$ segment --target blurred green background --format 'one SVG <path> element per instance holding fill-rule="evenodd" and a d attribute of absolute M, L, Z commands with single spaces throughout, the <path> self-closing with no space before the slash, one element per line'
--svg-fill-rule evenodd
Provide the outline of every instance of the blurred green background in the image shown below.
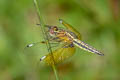
<path fill-rule="evenodd" d="M 87 52 L 77 48 L 76 53 L 71 59 L 62 64 L 57 67 L 60 80 L 120 80 L 120 14 L 120 1 L 118 0 L 39 0 L 40 10 L 43 18 L 46 23 L 47 24 L 52 25 L 56 25 L 61 26 L 58 21 L 59 18 L 61 18 L 72 25 L 82 34 L 82 40 L 87 43 L 97 48 L 97 49 L 102 51 L 105 55 L 106 56 L 100 56 L 93 54 Z M 27 52 L 27 56 L 24 56 L 23 50 L 26 45 L 30 43 L 41 41 L 43 40 L 41 36 L 41 32 L 40 28 L 35 24 L 39 23 L 38 17 L 34 5 L 33 0 L 0 0 L 0 80 L 55 80 L 54 74 L 51 68 L 46 65 L 38 60 L 48 51 L 43 50 L 44 45 L 41 44 L 36 47 L 30 49 L 25 51 L 26 54 Z"/>

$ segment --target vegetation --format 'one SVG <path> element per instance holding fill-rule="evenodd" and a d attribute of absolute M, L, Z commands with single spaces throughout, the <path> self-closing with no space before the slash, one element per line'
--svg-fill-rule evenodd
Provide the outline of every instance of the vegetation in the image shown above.
<path fill-rule="evenodd" d="M 100 56 L 90 53 L 84 51 L 78 48 L 77 47 L 76 54 L 68 60 L 61 64 L 57 65 L 58 74 L 60 78 L 60 80 L 92 80 L 119 80 L 120 78 L 119 76 L 120 72 L 120 61 L 119 57 L 120 47 L 120 15 L 119 11 L 120 9 L 118 5 L 120 1 L 114 0 L 91 0 L 89 3 L 89 0 L 43 0 L 39 0 L 40 10 L 44 20 L 45 20 L 45 24 L 61 26 L 63 26 L 59 24 L 59 18 L 63 19 L 72 25 L 81 33 L 83 41 L 97 48 L 97 49 L 102 51 L 105 55 L 106 56 Z M 24 47 L 28 44 L 35 42 L 43 41 L 42 33 L 40 27 L 37 25 L 39 22 L 36 10 L 34 4 L 33 0 L 1 0 L 0 3 L 0 80 L 55 80 L 55 78 L 52 68 L 44 64 L 44 62 L 40 62 L 39 59 L 46 54 L 47 54 L 46 46 L 43 44 L 38 44 L 35 47 L 27 49 L 23 52 Z"/>

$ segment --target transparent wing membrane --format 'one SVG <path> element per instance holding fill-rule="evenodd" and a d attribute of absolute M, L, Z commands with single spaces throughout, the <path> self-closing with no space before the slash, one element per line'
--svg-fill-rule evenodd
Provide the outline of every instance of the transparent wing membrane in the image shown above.
<path fill-rule="evenodd" d="M 38 56 L 40 60 L 41 61 L 45 61 L 47 64 L 52 65 L 55 63 L 56 64 L 57 64 L 64 61 L 65 60 L 70 57 L 75 53 L 75 46 L 79 47 L 80 48 L 89 52 L 97 54 L 102 56 L 105 54 L 103 54 L 99 51 L 85 43 L 80 40 L 81 38 L 81 37 L 80 33 L 69 24 L 61 19 L 59 19 L 59 22 L 64 25 L 67 29 L 67 30 L 56 27 L 58 26 L 53 26 L 45 25 L 45 27 L 49 29 L 46 29 L 46 32 L 48 39 L 49 39 L 48 42 L 44 41 L 33 43 L 26 46 L 24 50 L 25 50 L 34 46 L 38 46 L 36 45 L 40 46 L 39 49 L 40 50 L 42 51 L 34 51 L 37 52 L 40 54 L 43 54 L 41 58 L 41 56 Z M 46 49 L 46 46 L 45 49 L 42 44 L 50 44 L 50 49 L 46 50 L 47 52 L 43 52 L 45 51 L 43 50 Z M 50 53 L 46 54 L 43 53 L 46 53 L 50 50 L 51 48 L 52 52 L 52 56 Z M 39 23 L 38 25 L 40 25 Z M 34 53 L 33 51 L 32 53 Z"/>
<path fill-rule="evenodd" d="M 66 22 L 64 20 L 60 19 L 59 18 L 59 22 L 65 26 L 66 28 L 72 32 L 74 32 L 78 37 L 78 39 L 81 39 L 81 35 L 76 29 Z"/>
<path fill-rule="evenodd" d="M 70 46 L 66 48 L 65 47 L 64 45 L 62 48 L 59 48 L 53 51 L 53 56 L 56 64 L 62 62 L 73 55 L 75 52 L 75 47 L 70 47 Z M 52 59 L 50 54 L 49 53 L 45 56 L 44 56 L 39 60 L 44 61 L 48 64 L 51 65 L 53 64 L 53 63 L 51 59 Z"/>
<path fill-rule="evenodd" d="M 80 48 L 89 52 L 97 54 L 103 56 L 104 54 L 92 47 L 85 43 L 81 41 L 79 40 L 81 40 L 81 36 L 80 33 L 69 24 L 63 20 L 61 19 L 59 19 L 59 22 L 65 26 L 66 28 L 72 32 L 73 32 L 77 35 L 78 39 L 74 39 L 73 44 Z"/>

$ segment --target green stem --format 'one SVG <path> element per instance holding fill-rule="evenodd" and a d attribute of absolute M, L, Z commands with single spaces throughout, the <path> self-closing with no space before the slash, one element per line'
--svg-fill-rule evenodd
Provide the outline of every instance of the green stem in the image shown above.
<path fill-rule="evenodd" d="M 49 43 L 46 43 L 47 48 L 49 53 L 51 54 L 51 58 L 53 59 L 54 64 L 52 66 L 56 79 L 57 80 L 59 80 L 56 67 L 55 64 L 54 58 L 52 53 L 51 44 L 50 46 L 49 40 L 44 28 L 45 23 L 44 22 L 42 18 L 38 4 L 37 0 L 34 0 L 35 7 L 36 7 L 39 18 L 40 22 L 40 26 L 42 27 L 40 27 L 42 31 L 44 39 L 46 39 L 44 40 L 48 42 Z"/>
<path fill-rule="evenodd" d="M 55 65 L 52 66 L 56 79 L 57 80 L 59 80 L 56 67 Z"/>

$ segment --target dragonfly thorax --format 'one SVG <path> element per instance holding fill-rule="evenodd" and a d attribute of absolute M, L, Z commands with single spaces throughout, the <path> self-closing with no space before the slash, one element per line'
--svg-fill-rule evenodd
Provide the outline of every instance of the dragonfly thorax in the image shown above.
<path fill-rule="evenodd" d="M 64 29 L 59 28 L 56 26 L 51 26 L 51 28 L 49 30 L 49 35 L 55 39 L 59 39 L 59 41 L 67 42 L 68 43 L 72 43 L 74 41 L 72 40 L 78 37 L 72 32 Z"/>

